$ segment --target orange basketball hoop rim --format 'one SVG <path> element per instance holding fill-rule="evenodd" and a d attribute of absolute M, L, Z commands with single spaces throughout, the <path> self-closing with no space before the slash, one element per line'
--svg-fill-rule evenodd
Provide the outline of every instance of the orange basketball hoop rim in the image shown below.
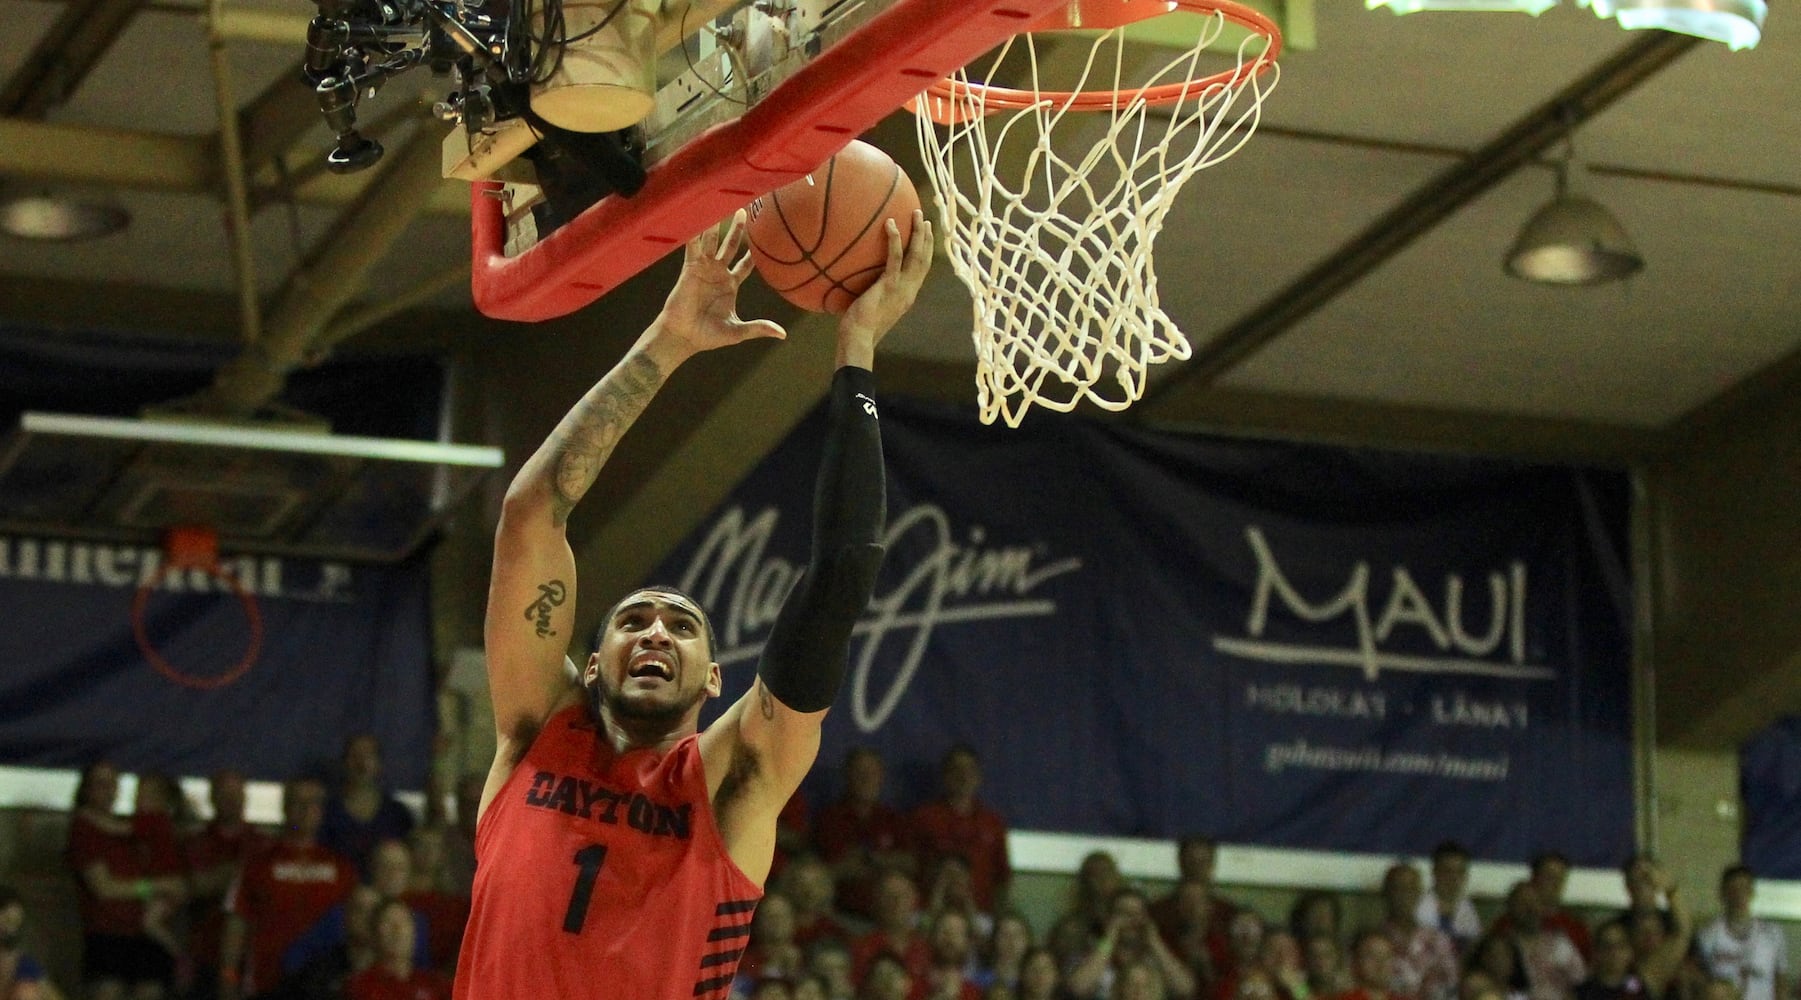
<path fill-rule="evenodd" d="M 157 570 L 141 583 L 134 595 L 131 612 L 134 639 L 146 661 L 160 674 L 177 685 L 200 690 L 212 690 L 228 686 L 244 675 L 259 660 L 264 630 L 262 615 L 254 596 L 238 577 L 219 562 L 216 530 L 201 526 L 176 526 L 167 530 L 163 539 L 163 558 Z M 186 672 L 167 659 L 155 645 L 149 633 L 147 613 L 150 598 L 172 573 L 193 570 L 203 571 L 220 581 L 237 599 L 245 612 L 248 637 L 245 649 L 239 659 L 220 674 L 197 675 Z"/>
<path fill-rule="evenodd" d="M 1079 0 L 1056 13 L 1034 22 L 1023 34 L 1070 29 L 1114 29 L 1180 11 L 1221 18 L 1265 40 L 1265 49 L 1253 58 L 1227 70 L 1181 82 L 1136 88 L 1065 91 L 1027 90 L 988 85 L 952 77 L 936 81 L 922 97 L 928 116 L 939 125 L 957 125 L 972 117 L 1044 106 L 1083 112 L 1111 111 L 1138 101 L 1150 106 L 1164 106 L 1197 97 L 1214 88 L 1236 86 L 1268 70 L 1281 53 L 1282 33 L 1274 20 L 1261 12 L 1231 0 Z"/>

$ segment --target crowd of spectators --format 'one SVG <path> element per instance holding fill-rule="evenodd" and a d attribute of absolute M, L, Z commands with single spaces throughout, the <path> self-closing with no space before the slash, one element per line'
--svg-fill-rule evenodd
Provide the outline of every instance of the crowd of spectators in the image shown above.
<path fill-rule="evenodd" d="M 160 774 L 139 774 L 131 813 L 115 814 L 120 778 L 113 764 L 101 760 L 83 769 L 71 814 L 66 859 L 75 880 L 82 932 L 80 996 L 86 1000 L 447 1000 L 474 876 L 474 818 L 481 790 L 479 775 L 456 788 L 454 812 L 443 808 L 447 795 L 430 794 L 423 823 L 382 785 L 380 745 L 369 735 L 347 741 L 335 785 L 308 776 L 283 785 L 280 823 L 269 829 L 247 821 L 245 776 L 227 769 L 209 777 L 210 817 L 202 824 L 176 782 Z M 0 1000 L 23 1000 L 56 994 L 0 991 Z M 27 963 L 23 967 L 48 989 L 39 965 Z"/>
<path fill-rule="evenodd" d="M 957 747 L 942 760 L 938 795 L 908 812 L 884 798 L 884 761 L 870 749 L 854 749 L 843 762 L 843 796 L 815 811 L 798 795 L 781 817 L 776 861 L 733 984 L 733 996 L 753 1000 L 1792 1000 L 1783 931 L 1751 915 L 1752 873 L 1736 865 L 1721 875 L 1719 917 L 1697 929 L 1675 881 L 1650 857 L 1633 857 L 1621 868 L 1629 906 L 1599 919 L 1584 919 L 1563 904 L 1570 862 L 1555 851 L 1539 855 L 1491 920 L 1483 921 L 1467 892 L 1471 856 L 1455 842 L 1439 846 L 1426 869 L 1397 861 L 1380 880 L 1379 917 L 1348 926 L 1345 901 L 1328 890 L 1300 892 L 1285 914 L 1268 914 L 1229 898 L 1214 885 L 1216 844 L 1199 835 L 1179 841 L 1175 885 L 1153 895 L 1132 884 L 1104 850 L 1083 859 L 1063 913 L 1036 922 L 1011 907 L 1006 824 L 980 797 L 981 766 L 973 751 Z M 304 778 L 284 785 L 282 824 L 269 831 L 245 821 L 245 780 L 231 771 L 211 776 L 211 819 L 197 824 L 175 781 L 141 774 L 131 815 L 114 814 L 119 775 L 104 761 L 84 770 L 72 812 L 67 857 L 77 881 L 84 934 L 81 997 L 94 1000 L 448 1000 L 474 872 L 474 821 L 483 779 L 471 775 L 451 795 L 431 794 L 423 823 L 384 789 L 378 744 L 364 736 L 347 743 L 337 785 Z M 16 894 L 0 885 L 0 1000 L 61 1000 L 42 967 L 22 946 L 25 914 Z"/>

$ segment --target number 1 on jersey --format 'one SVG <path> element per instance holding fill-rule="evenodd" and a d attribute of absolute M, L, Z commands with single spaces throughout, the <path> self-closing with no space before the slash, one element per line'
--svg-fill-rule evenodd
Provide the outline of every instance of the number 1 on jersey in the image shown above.
<path fill-rule="evenodd" d="M 591 844 L 575 852 L 573 862 L 580 867 L 564 918 L 563 929 L 566 933 L 579 934 L 582 930 L 590 903 L 595 881 L 607 854 L 606 845 Z"/>

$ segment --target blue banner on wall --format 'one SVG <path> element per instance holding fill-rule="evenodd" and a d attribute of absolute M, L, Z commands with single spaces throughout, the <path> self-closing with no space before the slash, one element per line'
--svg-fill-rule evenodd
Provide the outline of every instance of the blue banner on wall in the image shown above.
<path fill-rule="evenodd" d="M 207 573 L 171 571 L 142 605 L 145 639 L 169 669 L 154 669 L 134 634 L 132 609 L 140 585 L 157 576 L 162 553 L 154 548 L 84 541 L 0 536 L 0 675 L 0 763 L 74 768 L 104 757 L 124 769 L 200 776 L 228 766 L 267 781 L 330 773 L 349 735 L 374 732 L 383 744 L 385 777 L 397 787 L 421 787 L 427 774 L 434 723 L 427 568 L 422 561 L 396 566 L 373 566 L 264 556 L 225 558 L 225 565 L 244 586 L 242 598 Z M 260 654 L 238 671 L 254 641 L 246 597 L 261 620 Z"/>
<path fill-rule="evenodd" d="M 889 760 L 890 800 L 907 806 L 932 792 L 937 758 L 954 743 L 971 744 L 985 761 L 984 795 L 1017 828 L 1157 838 L 1203 831 L 1230 842 L 1328 850 L 1423 853 L 1447 837 L 1465 842 L 1482 858 L 1519 860 L 1553 847 L 1586 864 L 1615 864 L 1631 849 L 1630 586 L 1624 557 L 1628 500 L 1622 475 L 1550 467 L 1157 434 L 1050 415 L 1016 430 L 981 427 L 969 414 L 894 400 L 882 412 L 889 481 L 889 554 L 874 601 L 863 619 L 808 794 L 816 804 L 836 796 L 837 761 L 853 745 L 874 745 Z M 812 479 L 825 424 L 815 412 L 654 574 L 695 594 L 714 618 L 729 700 L 744 690 L 775 610 L 805 562 Z"/>
<path fill-rule="evenodd" d="M 192 776 L 231 766 L 266 781 L 326 772 L 340 758 L 345 738 L 368 731 L 380 737 L 388 784 L 418 789 L 426 779 L 435 724 L 427 567 L 422 557 L 407 565 L 375 566 L 224 553 L 225 561 L 254 603 L 262 623 L 260 654 L 227 682 L 251 646 L 250 616 L 244 602 L 206 574 L 170 573 L 144 603 L 145 638 L 172 669 L 167 675 L 153 668 L 134 636 L 132 608 L 139 586 L 156 578 L 161 556 L 157 549 L 125 544 L 0 535 L 0 762 L 11 765 L 77 767 L 104 756 L 128 772 L 145 768 Z M 28 409 L 106 416 L 136 416 L 143 406 L 191 394 L 210 384 L 218 367 L 242 349 L 235 344 L 182 342 L 102 331 L 41 331 L 0 326 L 0 435 Z M 445 374 L 435 360 L 419 356 L 336 359 L 288 376 L 279 401 L 326 418 L 339 434 L 435 439 Z"/>
<path fill-rule="evenodd" d="M 1788 716 L 1776 721 L 1746 742 L 1740 753 L 1740 786 L 1746 815 L 1740 856 L 1759 878 L 1801 879 L 1801 717 Z"/>

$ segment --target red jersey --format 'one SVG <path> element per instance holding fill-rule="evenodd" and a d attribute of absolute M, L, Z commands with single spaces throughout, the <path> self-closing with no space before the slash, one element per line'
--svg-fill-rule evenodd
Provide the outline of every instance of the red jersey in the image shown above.
<path fill-rule="evenodd" d="M 923 994 L 932 966 L 931 949 L 921 934 L 911 934 L 905 947 L 898 946 L 886 932 L 876 929 L 857 939 L 851 947 L 853 979 L 860 983 L 867 977 L 870 967 L 878 955 L 885 953 L 897 958 L 908 972 L 914 984 L 916 993 Z"/>
<path fill-rule="evenodd" d="M 468 898 L 432 890 L 416 890 L 403 893 L 401 898 L 413 911 L 425 917 L 427 930 L 427 947 L 432 967 L 436 969 L 453 969 L 456 963 L 470 904 Z"/>
<path fill-rule="evenodd" d="M 814 825 L 814 841 L 824 861 L 836 863 L 855 850 L 878 853 L 909 849 L 905 819 L 899 812 L 881 803 L 874 804 L 867 816 L 859 816 L 849 802 L 841 801 L 822 809 Z M 844 911 L 861 916 L 870 916 L 875 878 L 871 875 L 863 878 L 843 878 L 836 885 L 836 902 Z"/>
<path fill-rule="evenodd" d="M 647 749 L 614 754 L 583 705 L 575 705 L 552 716 L 482 816 L 476 837 L 477 870 L 471 909 L 455 981 L 456 1000 L 616 1000 L 708 1000 L 726 996 L 749 936 L 750 918 L 763 891 L 732 863 L 714 819 L 696 735 L 663 753 Z"/>
<path fill-rule="evenodd" d="M 273 838 L 253 825 L 243 823 L 227 828 L 214 821 L 193 835 L 182 845 L 188 872 L 196 874 L 212 870 L 228 864 L 239 867 L 256 855 L 268 850 L 274 843 Z M 223 928 L 223 912 L 216 897 L 205 900 L 195 900 L 191 906 L 192 928 L 190 936 L 190 953 L 194 959 L 209 968 L 217 964 Z"/>
<path fill-rule="evenodd" d="M 122 881 L 178 874 L 183 869 L 170 818 L 152 813 L 128 819 L 129 832 L 112 833 L 78 810 L 71 820 L 66 854 L 68 866 L 80 876 L 95 861 L 103 862 L 111 878 Z M 102 899 L 91 892 L 84 876 L 78 880 L 80 915 L 85 932 L 127 936 L 143 935 L 144 905 L 140 898 Z"/>
<path fill-rule="evenodd" d="M 450 980 L 442 974 L 430 969 L 415 969 L 409 978 L 402 979 L 377 964 L 354 974 L 346 982 L 345 995 L 351 1000 L 449 1000 L 452 988 Z"/>
<path fill-rule="evenodd" d="M 246 994 L 265 992 L 280 984 L 283 953 L 328 911 L 347 897 L 358 881 L 354 863 L 329 849 L 315 844 L 300 845 L 280 840 L 274 847 L 247 862 L 224 900 L 224 910 L 243 916 L 248 925 L 247 968 L 243 970 Z"/>
<path fill-rule="evenodd" d="M 920 806 L 913 811 L 910 824 L 913 843 L 920 855 L 922 872 L 931 872 L 937 858 L 952 854 L 962 855 L 969 863 L 972 896 L 981 910 L 988 911 L 994 907 L 996 888 L 1010 880 L 1011 873 L 1007 850 L 1007 827 L 997 813 L 977 802 L 969 815 L 958 813 L 941 800 Z"/>

